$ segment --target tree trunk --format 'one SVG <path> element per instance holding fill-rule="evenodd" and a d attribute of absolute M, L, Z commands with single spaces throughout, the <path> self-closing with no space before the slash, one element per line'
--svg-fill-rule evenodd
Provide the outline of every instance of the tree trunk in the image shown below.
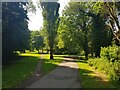
<path fill-rule="evenodd" d="M 53 50 L 51 46 L 50 48 L 50 59 L 54 59 L 53 56 Z"/>
<path fill-rule="evenodd" d="M 52 30 L 50 33 L 49 41 L 50 51 L 50 59 L 54 59 L 53 56 L 53 48 L 54 42 L 54 38 L 52 34 Z"/>
<path fill-rule="evenodd" d="M 37 52 L 38 50 L 38 55 L 40 53 L 38 48 Z"/>
<path fill-rule="evenodd" d="M 95 54 L 95 58 L 100 58 L 100 53 L 101 47 L 100 47 L 96 49 Z"/>
<path fill-rule="evenodd" d="M 84 35 L 84 40 L 83 44 L 84 42 L 83 46 L 85 54 L 85 59 L 88 60 L 88 52 L 89 54 L 88 45 L 88 41 L 87 34 L 88 34 L 86 26 L 86 22 L 84 22 L 84 29 L 83 27 Z"/>
<path fill-rule="evenodd" d="M 42 48 L 42 54 L 43 52 L 43 46 Z"/>
<path fill-rule="evenodd" d="M 89 53 L 85 52 L 85 59 L 88 60 L 88 54 Z"/>
<path fill-rule="evenodd" d="M 91 48 L 90 47 L 90 52 L 92 59 L 94 57 L 93 53 L 93 49 Z"/>
<path fill-rule="evenodd" d="M 25 49 L 24 51 L 23 49 L 23 53 L 26 53 Z"/>
<path fill-rule="evenodd" d="M 49 52 L 48 48 L 46 53 L 48 54 Z"/>
<path fill-rule="evenodd" d="M 85 54 L 85 59 L 88 60 L 88 52 L 89 54 L 88 47 L 88 42 L 86 34 L 84 37 L 85 37 L 85 40 L 83 45 Z"/>

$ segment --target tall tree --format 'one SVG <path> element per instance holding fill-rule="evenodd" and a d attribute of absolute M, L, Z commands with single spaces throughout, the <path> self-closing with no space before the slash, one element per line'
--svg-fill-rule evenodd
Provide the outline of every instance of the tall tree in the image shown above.
<path fill-rule="evenodd" d="M 34 44 L 33 44 L 36 49 L 38 52 L 39 54 L 40 52 L 39 53 L 40 48 L 43 48 L 43 37 L 39 35 L 35 36 L 34 37 Z"/>
<path fill-rule="evenodd" d="M 23 51 L 25 49 L 27 49 L 29 44 L 29 31 L 27 27 L 27 19 L 28 21 L 27 13 L 27 9 L 26 11 L 25 6 L 28 4 L 25 2 L 3 2 L 2 5 L 2 31 L 3 29 L 2 34 L 2 47 L 3 51 L 2 49 L 3 55 L 2 53 L 3 57 L 3 62 L 5 59 L 5 61 L 11 57 L 13 56 L 15 50 L 16 51 L 18 50 Z"/>
<path fill-rule="evenodd" d="M 72 3 L 68 3 L 70 4 L 68 5 L 63 13 L 63 16 L 67 18 L 66 24 L 68 22 L 70 23 L 68 24 L 67 25 L 70 31 L 73 31 L 70 33 L 74 33 L 72 35 L 73 38 L 74 36 L 75 41 L 72 42 L 76 42 L 77 40 L 77 44 L 80 48 L 82 45 L 83 51 L 84 49 L 86 59 L 88 59 L 88 55 L 89 51 L 88 48 L 89 50 L 88 45 L 88 30 L 90 29 L 88 29 L 90 18 L 84 15 L 83 13 L 79 12 L 79 9 L 82 4 L 82 7 L 85 8 L 83 5 L 85 3 L 80 3 L 76 2 L 78 3 L 74 2 L 70 2 Z"/>
<path fill-rule="evenodd" d="M 105 13 L 105 17 L 107 21 L 107 24 L 110 28 L 111 29 L 114 36 L 114 41 L 115 39 L 116 44 L 120 46 L 120 1 L 118 2 L 103 2 L 105 3 L 101 6 L 104 8 L 103 12 Z"/>
<path fill-rule="evenodd" d="M 45 2 L 47 1 L 41 2 L 41 6 L 43 11 L 42 12 L 44 20 L 44 27 L 47 32 L 48 36 L 48 39 L 47 37 L 50 49 L 50 59 L 53 59 L 53 52 L 54 42 L 56 35 L 57 31 L 57 27 L 59 19 L 58 20 L 59 14 L 60 13 L 58 13 L 60 5 L 57 1 L 57 0 L 55 1 L 57 2 Z"/>
<path fill-rule="evenodd" d="M 83 8 L 82 5 L 79 9 L 79 12 L 81 12 L 90 17 L 92 17 L 92 22 L 91 22 L 93 26 L 92 33 L 92 41 L 93 49 L 95 56 L 96 57 L 100 57 L 100 53 L 101 47 L 103 47 L 110 44 L 110 43 L 111 41 L 107 38 L 106 37 L 108 33 L 107 28 L 105 24 L 105 21 L 103 9 L 101 6 L 103 5 L 103 2 L 88 2 L 90 3 L 86 3 L 86 8 Z M 110 41 L 110 42 L 109 42 L 106 43 L 107 40 Z"/>
<path fill-rule="evenodd" d="M 109 45 L 111 43 L 110 34 L 107 29 L 106 25 L 105 24 L 105 20 L 103 16 L 103 13 L 99 12 L 102 11 L 98 9 L 99 8 L 99 4 L 101 4 L 102 3 L 97 3 L 89 2 L 91 3 L 81 2 L 70 2 L 63 12 L 63 17 L 61 19 L 60 26 L 59 24 L 58 36 L 59 40 L 58 45 L 60 48 L 68 48 L 68 50 L 70 50 L 74 51 L 76 47 L 82 48 L 84 50 L 86 59 L 88 58 L 88 54 L 90 50 L 92 55 L 93 55 L 92 53 L 94 50 L 95 57 L 100 57 L 100 51 L 101 47 L 103 47 Z M 90 45 L 90 49 L 89 51 L 89 47 Z M 97 11 L 96 8 L 96 6 L 97 7 Z M 66 35 L 67 33 L 67 37 Z"/>

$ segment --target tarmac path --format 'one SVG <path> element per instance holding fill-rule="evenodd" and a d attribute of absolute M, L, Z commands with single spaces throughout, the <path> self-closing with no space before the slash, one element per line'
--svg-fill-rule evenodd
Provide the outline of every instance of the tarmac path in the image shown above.
<path fill-rule="evenodd" d="M 32 83 L 25 87 L 26 88 L 81 88 L 80 83 L 78 79 L 78 66 L 76 62 L 73 61 L 75 60 L 68 58 L 64 58 L 64 61 L 57 66 L 59 67 L 57 67 L 49 73 L 46 75 L 40 78 L 36 81 Z"/>

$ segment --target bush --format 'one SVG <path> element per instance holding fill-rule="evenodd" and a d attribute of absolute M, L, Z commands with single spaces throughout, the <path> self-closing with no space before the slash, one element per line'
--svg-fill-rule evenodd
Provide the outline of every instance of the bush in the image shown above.
<path fill-rule="evenodd" d="M 120 53 L 119 49 L 120 51 L 119 47 L 115 46 L 114 47 L 108 46 L 110 47 L 102 48 L 101 51 L 101 58 L 97 58 L 91 59 L 88 60 L 89 65 L 94 67 L 95 69 L 99 69 L 100 70 L 106 74 L 110 80 L 117 82 L 119 82 L 120 80 Z"/>
<path fill-rule="evenodd" d="M 107 47 L 101 48 L 101 54 L 100 52 L 101 58 L 107 58 L 109 61 L 114 62 L 115 60 L 119 60 L 120 56 L 120 48 L 117 46 L 111 46 Z"/>

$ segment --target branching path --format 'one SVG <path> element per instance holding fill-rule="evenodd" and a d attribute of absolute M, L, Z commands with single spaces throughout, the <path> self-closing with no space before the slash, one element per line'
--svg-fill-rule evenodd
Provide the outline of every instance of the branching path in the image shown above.
<path fill-rule="evenodd" d="M 59 64 L 60 65 L 48 74 L 41 78 L 31 84 L 25 87 L 28 88 L 79 88 L 81 87 L 78 79 L 78 67 L 77 63 L 73 62 L 73 60 L 68 58 L 65 58 L 63 62 Z"/>

